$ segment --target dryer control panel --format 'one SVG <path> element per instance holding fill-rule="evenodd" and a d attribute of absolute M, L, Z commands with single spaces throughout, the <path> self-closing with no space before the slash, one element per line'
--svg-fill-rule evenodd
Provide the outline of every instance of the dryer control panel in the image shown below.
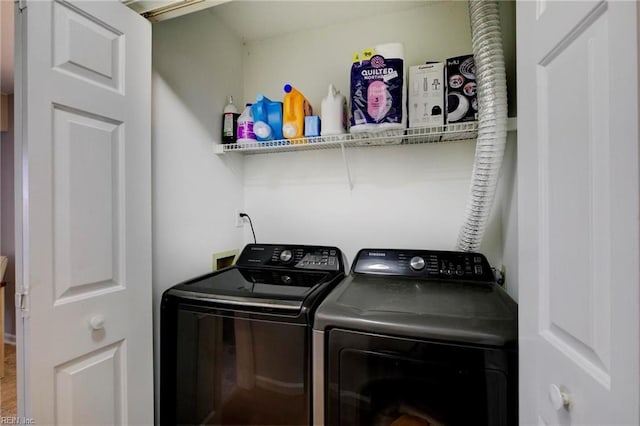
<path fill-rule="evenodd" d="M 494 274 L 485 256 L 479 253 L 450 251 L 386 249 L 362 249 L 358 253 L 354 262 L 352 272 L 361 274 L 386 275 L 412 277 L 453 281 L 495 282 Z"/>
<path fill-rule="evenodd" d="M 345 269 L 342 252 L 337 247 L 319 246 L 293 245 L 257 244 L 248 244 L 243 250 L 236 263 L 238 266 L 251 267 L 263 267 L 267 266 L 282 267 L 298 269 L 340 272 L 344 272 Z"/>

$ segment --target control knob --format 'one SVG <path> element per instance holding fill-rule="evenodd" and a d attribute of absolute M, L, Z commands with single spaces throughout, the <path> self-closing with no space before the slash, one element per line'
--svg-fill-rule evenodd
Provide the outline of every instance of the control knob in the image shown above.
<path fill-rule="evenodd" d="M 418 256 L 415 256 L 410 259 L 410 266 L 412 270 L 417 271 L 424 269 L 425 266 L 425 262 L 423 258 Z"/>
<path fill-rule="evenodd" d="M 279 257 L 280 261 L 281 261 L 285 263 L 289 262 L 292 259 L 293 255 L 291 251 L 287 249 L 282 251 Z"/>

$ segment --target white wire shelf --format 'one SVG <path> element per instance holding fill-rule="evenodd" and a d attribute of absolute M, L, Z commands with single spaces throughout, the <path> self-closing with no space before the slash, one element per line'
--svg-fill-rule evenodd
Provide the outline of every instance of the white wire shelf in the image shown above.
<path fill-rule="evenodd" d="M 255 154 L 275 152 L 296 151 L 368 146 L 401 145 L 448 142 L 464 140 L 476 139 L 478 130 L 478 122 L 465 122 L 467 123 L 454 124 L 432 127 L 414 128 L 402 130 L 389 130 L 384 133 L 357 133 L 340 135 L 278 140 L 245 144 L 214 144 L 215 154 L 235 153 Z M 508 130 L 515 130 L 515 119 L 509 119 Z"/>

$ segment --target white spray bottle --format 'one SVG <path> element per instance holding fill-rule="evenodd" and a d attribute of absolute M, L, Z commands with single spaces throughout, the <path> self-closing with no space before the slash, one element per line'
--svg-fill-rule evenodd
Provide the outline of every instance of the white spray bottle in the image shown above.
<path fill-rule="evenodd" d="M 346 98 L 330 83 L 327 97 L 324 98 L 321 103 L 321 136 L 346 134 L 347 109 Z"/>

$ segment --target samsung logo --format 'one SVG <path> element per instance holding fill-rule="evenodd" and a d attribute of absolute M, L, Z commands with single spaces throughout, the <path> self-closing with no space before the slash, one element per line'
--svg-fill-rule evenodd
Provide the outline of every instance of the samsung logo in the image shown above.
<path fill-rule="evenodd" d="M 374 252 L 369 252 L 368 254 L 369 256 L 378 257 L 386 257 L 386 253 Z"/>

